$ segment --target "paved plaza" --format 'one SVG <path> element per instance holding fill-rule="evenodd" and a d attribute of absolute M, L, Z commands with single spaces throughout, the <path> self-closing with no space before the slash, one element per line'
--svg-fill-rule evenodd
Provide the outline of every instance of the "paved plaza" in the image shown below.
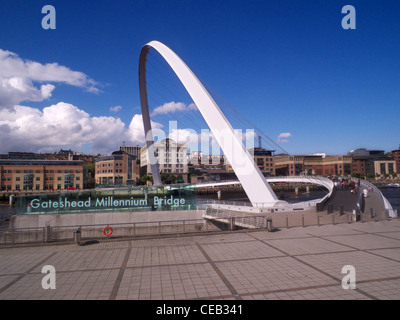
<path fill-rule="evenodd" d="M 0 300 L 43 299 L 112 300 L 116 299 L 149 300 L 212 300 L 255 300 L 266 299 L 279 300 L 300 299 L 311 300 L 400 299 L 400 220 L 289 228 L 273 231 L 241 231 L 178 237 L 90 242 L 80 246 L 76 244 L 53 244 L 30 246 L 0 247 Z M 42 280 L 47 274 L 41 272 L 44 265 L 52 265 L 55 269 L 55 289 L 43 289 Z M 344 290 L 342 280 L 347 274 L 342 272 L 342 268 L 347 265 L 354 266 L 356 288 Z"/>

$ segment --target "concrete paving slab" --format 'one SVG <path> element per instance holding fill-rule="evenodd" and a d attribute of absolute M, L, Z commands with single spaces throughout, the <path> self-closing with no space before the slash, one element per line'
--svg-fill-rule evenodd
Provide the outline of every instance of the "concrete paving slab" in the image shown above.
<path fill-rule="evenodd" d="M 317 300 L 400 299 L 400 220 L 387 221 L 330 225 L 281 229 L 274 232 L 260 231 L 239 231 L 214 234 L 204 234 L 158 238 L 95 241 L 84 245 L 70 244 L 55 244 L 24 246 L 0 246 L 0 300 L 50 300 L 54 299 L 69 300 L 111 300 L 115 299 L 144 300 L 256 300 L 260 299 L 285 300 Z M 55 269 L 56 289 L 44 289 L 41 282 L 47 274 L 41 272 L 44 265 L 52 265 Z M 342 281 L 347 274 L 343 272 L 343 266 L 355 266 L 356 289 L 343 290 Z"/>

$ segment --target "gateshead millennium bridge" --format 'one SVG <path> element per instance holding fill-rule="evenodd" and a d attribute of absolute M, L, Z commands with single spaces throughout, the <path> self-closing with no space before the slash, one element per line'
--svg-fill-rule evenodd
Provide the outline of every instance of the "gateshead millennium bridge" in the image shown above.
<path fill-rule="evenodd" d="M 193 100 L 221 148 L 226 158 L 231 165 L 239 181 L 233 182 L 211 183 L 212 186 L 237 183 L 241 184 L 253 207 L 258 208 L 272 208 L 285 211 L 295 209 L 293 204 L 278 199 L 268 182 L 298 182 L 322 185 L 327 188 L 328 194 L 324 197 L 315 201 L 298 204 L 295 207 L 303 206 L 304 209 L 311 206 L 315 206 L 317 202 L 323 202 L 331 196 L 334 189 L 332 180 L 321 177 L 295 177 L 265 178 L 255 163 L 242 141 L 235 136 L 233 128 L 219 107 L 197 77 L 175 52 L 160 42 L 152 41 L 142 47 L 139 60 L 139 85 L 143 124 L 153 180 L 155 185 L 161 185 L 160 173 L 153 147 L 154 141 L 152 131 L 148 101 L 146 81 L 146 66 L 147 56 L 151 48 L 155 49 L 164 59 L 172 69 Z"/>
<path fill-rule="evenodd" d="M 221 148 L 226 158 L 231 165 L 243 188 L 253 206 L 258 207 L 273 207 L 290 208 L 291 206 L 288 202 L 279 200 L 260 170 L 256 165 L 253 159 L 240 139 L 235 136 L 233 128 L 219 107 L 197 77 L 181 59 L 169 48 L 163 44 L 157 41 L 151 41 L 142 48 L 139 60 L 139 79 L 141 106 L 147 147 L 149 151 L 148 155 L 151 163 L 151 170 L 153 177 L 154 185 L 161 185 L 161 181 L 159 169 L 152 147 L 154 143 L 149 111 L 146 82 L 146 62 L 148 53 L 151 48 L 155 49 L 165 60 L 175 73 L 193 100 Z M 331 186 L 327 180 L 322 183 L 326 185 L 328 190 L 332 191 L 333 184 Z M 296 181 L 312 182 L 316 179 L 304 181 L 299 177 Z M 321 178 L 316 183 L 321 185 Z"/>

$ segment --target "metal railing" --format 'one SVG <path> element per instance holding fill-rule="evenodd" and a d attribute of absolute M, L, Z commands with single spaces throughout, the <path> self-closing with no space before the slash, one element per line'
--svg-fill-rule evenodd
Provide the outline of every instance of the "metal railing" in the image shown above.
<path fill-rule="evenodd" d="M 251 215 L 243 214 L 236 212 L 228 210 L 224 210 L 207 207 L 204 214 L 203 213 L 203 218 L 228 224 L 230 230 L 234 230 L 237 227 L 252 229 L 263 229 L 267 228 L 267 217 L 264 215 Z"/>
<path fill-rule="evenodd" d="M 393 218 L 386 216 L 369 215 L 368 213 L 360 214 L 358 218 L 354 213 L 349 212 L 321 213 L 317 212 L 301 214 L 287 214 L 279 213 L 272 216 L 251 214 L 242 214 L 237 212 L 226 210 L 208 208 L 201 219 L 177 220 L 142 222 L 81 225 L 61 226 L 51 226 L 9 229 L 0 233 L 0 245 L 23 244 L 38 244 L 59 242 L 70 243 L 76 242 L 75 237 L 78 228 L 80 232 L 80 244 L 96 240 L 127 239 L 132 239 L 144 237 L 154 237 L 167 235 L 172 236 L 194 234 L 203 234 L 244 229 L 248 231 L 258 231 L 262 230 L 273 231 L 286 228 L 329 225 L 353 223 L 357 221 L 361 222 L 389 220 Z M 104 227 L 112 227 L 112 232 L 108 235 L 110 228 L 104 234 Z M 397 211 L 393 210 L 397 218 Z"/>
<path fill-rule="evenodd" d="M 397 214 L 389 202 L 383 195 L 379 188 L 377 187 L 373 184 L 366 180 L 360 180 L 361 186 L 372 189 L 375 194 L 377 194 L 385 209 L 385 215 L 386 213 L 389 217 L 394 218 L 398 215 Z"/>
<path fill-rule="evenodd" d="M 198 219 L 176 220 L 143 222 L 121 223 L 99 224 L 62 226 L 52 226 L 48 225 L 43 227 L 27 228 L 11 228 L 1 233 L 0 240 L 0 244 L 42 243 L 49 242 L 73 242 L 76 230 L 79 229 L 82 241 L 112 239 L 116 239 L 131 238 L 147 236 L 178 235 L 186 234 L 216 232 L 227 230 L 233 230 L 226 224 L 217 225 L 203 218 Z M 104 232 L 104 227 L 111 227 L 112 231 L 110 235 L 106 235 L 110 231 Z"/>

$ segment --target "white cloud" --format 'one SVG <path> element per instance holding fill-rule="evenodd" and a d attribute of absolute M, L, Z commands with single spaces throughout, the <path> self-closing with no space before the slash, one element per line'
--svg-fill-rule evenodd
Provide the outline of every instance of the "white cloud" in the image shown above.
<path fill-rule="evenodd" d="M 284 133 L 280 133 L 278 136 L 277 142 L 280 143 L 285 143 L 289 142 L 289 140 L 285 138 L 289 138 L 292 137 L 292 134 L 288 132 L 282 132 Z"/>
<path fill-rule="evenodd" d="M 143 123 L 142 116 L 141 114 L 135 114 L 132 119 L 130 124 L 128 128 L 127 137 L 128 141 L 131 141 L 131 143 L 136 144 L 143 144 L 145 143 L 145 139 Z M 159 123 L 151 121 L 152 130 L 162 129 L 163 125 Z"/>
<path fill-rule="evenodd" d="M 121 106 L 117 105 L 119 106 L 110 107 L 110 109 L 109 110 L 113 112 L 117 112 L 121 110 L 122 108 L 122 106 Z"/>
<path fill-rule="evenodd" d="M 48 83 L 40 85 L 40 87 L 35 86 L 35 82 L 43 83 L 47 82 L 62 83 L 83 88 L 90 92 L 96 93 L 100 90 L 95 86 L 99 85 L 95 81 L 82 72 L 74 71 L 64 66 L 54 63 L 43 64 L 36 62 L 22 59 L 16 54 L 12 52 L 0 49 L 0 109 L 13 109 L 14 106 L 24 101 L 42 101 L 51 97 L 53 91 L 55 86 Z"/>
<path fill-rule="evenodd" d="M 144 133 L 141 115 L 135 114 L 128 128 L 119 118 L 102 116 L 100 117 L 92 117 L 86 112 L 68 103 L 61 102 L 45 108 L 41 111 L 34 108 L 16 105 L 13 110 L 4 109 L 0 111 L 0 153 L 6 153 L 10 151 L 41 152 L 52 150 L 57 150 L 68 147 L 78 151 L 82 146 L 91 145 L 90 153 L 95 154 L 99 153 L 106 154 L 116 150 L 123 141 L 134 144 L 144 144 Z M 161 128 L 161 124 L 153 122 L 153 128 Z"/>
<path fill-rule="evenodd" d="M 184 103 L 180 102 L 176 102 L 172 101 L 164 104 L 161 106 L 155 108 L 151 114 L 151 116 L 154 116 L 160 114 L 164 114 L 178 112 L 193 110 L 197 110 L 196 104 L 192 103 L 187 106 Z"/>
<path fill-rule="evenodd" d="M 199 148 L 199 143 L 201 140 L 201 134 L 197 133 L 195 130 L 191 129 L 172 129 L 170 133 L 168 134 L 168 138 L 169 138 L 175 141 L 180 144 L 184 144 L 196 150 Z"/>

